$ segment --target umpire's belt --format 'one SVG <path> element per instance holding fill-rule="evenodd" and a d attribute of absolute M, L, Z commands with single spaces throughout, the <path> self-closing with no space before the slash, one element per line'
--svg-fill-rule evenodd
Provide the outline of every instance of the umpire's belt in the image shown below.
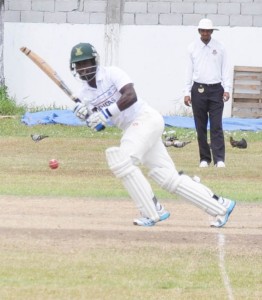
<path fill-rule="evenodd" d="M 220 83 L 208 84 L 202 83 L 194 82 L 194 84 L 205 86 L 210 87 L 214 87 L 219 86 L 222 84 Z"/>

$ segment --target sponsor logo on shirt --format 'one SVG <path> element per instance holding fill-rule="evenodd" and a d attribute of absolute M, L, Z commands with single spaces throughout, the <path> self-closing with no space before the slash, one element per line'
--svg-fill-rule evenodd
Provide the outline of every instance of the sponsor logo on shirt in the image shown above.
<path fill-rule="evenodd" d="M 116 87 L 113 85 L 112 85 L 103 93 L 99 95 L 94 99 L 92 100 L 92 104 L 99 110 L 101 110 L 101 108 L 107 107 L 114 103 L 119 99 L 119 95 L 116 93 L 118 92 Z"/>

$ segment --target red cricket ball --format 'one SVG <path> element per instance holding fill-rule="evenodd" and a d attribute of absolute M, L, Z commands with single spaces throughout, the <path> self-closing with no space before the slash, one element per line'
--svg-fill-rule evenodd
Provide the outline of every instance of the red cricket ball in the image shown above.
<path fill-rule="evenodd" d="M 52 169 L 57 169 L 59 165 L 58 161 L 55 159 L 51 159 L 49 162 L 49 167 Z"/>

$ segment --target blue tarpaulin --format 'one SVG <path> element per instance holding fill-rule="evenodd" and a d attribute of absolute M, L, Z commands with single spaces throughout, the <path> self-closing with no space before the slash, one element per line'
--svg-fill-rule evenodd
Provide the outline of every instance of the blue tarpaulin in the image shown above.
<path fill-rule="evenodd" d="M 262 130 L 262 118 L 258 119 L 242 118 L 237 118 L 233 117 L 235 118 L 223 118 L 223 129 L 227 131 L 234 131 L 238 130 L 249 131 L 258 131 Z M 173 116 L 165 116 L 164 118 L 166 126 L 170 126 L 184 128 L 195 128 L 195 125 L 193 117 Z M 209 129 L 209 125 L 208 123 L 208 127 Z"/>
<path fill-rule="evenodd" d="M 29 126 L 31 126 L 43 124 L 59 124 L 75 126 L 81 126 L 85 125 L 85 122 L 83 122 L 78 118 L 75 116 L 72 110 L 50 110 L 46 111 L 42 111 L 33 113 L 28 112 L 22 117 L 21 122 Z"/>
<path fill-rule="evenodd" d="M 27 112 L 20 121 L 29 126 L 32 126 L 42 124 L 60 124 L 74 126 L 81 126 L 85 125 L 85 122 L 80 121 L 74 114 L 72 110 L 47 110 L 49 111 L 44 111 L 32 113 Z M 223 118 L 223 129 L 229 131 L 243 130 L 244 131 L 257 131 L 262 130 L 262 118 L 258 119 L 236 118 Z M 194 129 L 195 127 L 194 121 L 193 117 L 175 116 L 164 116 L 165 125 L 174 127 Z"/>

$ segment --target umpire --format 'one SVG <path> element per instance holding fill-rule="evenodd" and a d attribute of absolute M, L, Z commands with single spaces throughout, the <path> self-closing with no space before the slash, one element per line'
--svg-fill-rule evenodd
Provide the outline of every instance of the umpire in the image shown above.
<path fill-rule="evenodd" d="M 200 39 L 198 39 L 189 45 L 188 52 L 188 60 L 185 89 L 184 100 L 185 105 L 192 107 L 196 129 L 197 133 L 200 159 L 200 163 L 199 167 L 208 167 L 212 161 L 216 167 L 225 167 L 225 144 L 222 123 L 222 118 L 224 106 L 224 102 L 229 100 L 230 96 L 229 92 L 231 87 L 231 81 L 226 51 L 223 45 L 219 42 L 211 37 L 213 31 L 218 29 L 213 28 L 212 20 L 207 19 L 203 19 L 199 22 L 198 31 L 200 35 Z M 211 144 L 208 143 L 207 129 L 209 120 L 210 126 L 210 138 Z"/>

